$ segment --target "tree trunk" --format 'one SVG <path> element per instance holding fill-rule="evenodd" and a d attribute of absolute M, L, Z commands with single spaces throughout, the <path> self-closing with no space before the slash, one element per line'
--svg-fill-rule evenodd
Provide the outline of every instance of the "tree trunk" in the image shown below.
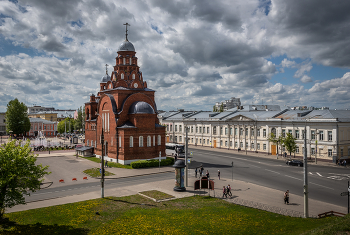
<path fill-rule="evenodd" d="M 2 219 L 5 212 L 5 197 L 7 189 L 7 183 L 5 186 L 1 188 L 0 195 L 0 220 Z"/>

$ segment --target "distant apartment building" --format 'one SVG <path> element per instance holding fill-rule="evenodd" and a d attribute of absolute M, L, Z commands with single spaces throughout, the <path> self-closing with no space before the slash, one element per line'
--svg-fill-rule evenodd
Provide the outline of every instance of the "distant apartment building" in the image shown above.
<path fill-rule="evenodd" d="M 25 134 L 28 136 L 40 136 L 40 132 L 42 136 L 48 137 L 52 137 L 56 135 L 57 135 L 57 122 L 54 122 L 39 118 L 29 118 L 31 126 L 30 131 Z"/>
<path fill-rule="evenodd" d="M 0 113 L 0 135 L 6 135 L 6 123 L 5 114 L 7 113 Z"/>
<path fill-rule="evenodd" d="M 219 102 L 216 102 L 215 106 L 216 110 L 220 111 L 221 107 L 224 109 L 221 111 L 226 111 L 230 109 L 235 108 L 238 106 L 241 106 L 241 103 L 240 98 L 231 97 L 231 99 Z"/>

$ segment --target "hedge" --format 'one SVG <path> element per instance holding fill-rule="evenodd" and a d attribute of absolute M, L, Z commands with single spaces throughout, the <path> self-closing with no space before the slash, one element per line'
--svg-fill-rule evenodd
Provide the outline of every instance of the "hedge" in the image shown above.
<path fill-rule="evenodd" d="M 130 164 L 132 168 L 136 169 L 139 168 L 156 167 L 160 166 L 159 165 L 159 160 L 157 159 L 154 159 L 150 160 L 141 160 L 133 162 Z M 174 163 L 174 159 L 169 157 L 168 157 L 165 159 L 161 160 L 160 165 L 163 166 L 173 165 Z"/>

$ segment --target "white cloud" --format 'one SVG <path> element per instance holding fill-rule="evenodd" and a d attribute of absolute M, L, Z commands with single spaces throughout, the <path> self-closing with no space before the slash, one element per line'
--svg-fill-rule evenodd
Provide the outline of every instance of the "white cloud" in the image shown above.
<path fill-rule="evenodd" d="M 95 92 L 104 73 L 104 64 L 114 65 L 118 47 L 125 37 L 125 30 L 123 23 L 127 22 L 132 25 L 129 29 L 129 39 L 135 46 L 140 68 L 149 88 L 156 90 L 157 106 L 167 110 L 178 107 L 197 109 L 211 109 L 215 102 L 234 96 L 240 97 L 243 103 L 259 102 L 263 100 L 283 104 L 290 102 L 310 102 L 324 101 L 323 106 L 330 106 L 326 98 L 314 91 L 323 88 L 328 81 L 317 83 L 308 91 L 291 77 L 273 84 L 269 81 L 277 73 L 276 66 L 270 58 L 282 56 L 282 62 L 277 67 L 280 73 L 284 73 L 287 68 L 297 69 L 294 75 L 301 83 L 312 83 L 311 69 L 315 69 L 313 63 L 329 66 L 349 67 L 350 38 L 348 34 L 350 17 L 346 10 L 350 7 L 346 1 L 335 5 L 331 2 L 314 0 L 305 5 L 304 1 L 298 0 L 291 2 L 271 1 L 271 7 L 262 7 L 259 0 L 239 0 L 235 2 L 223 0 L 214 3 L 208 0 L 199 2 L 193 0 L 177 1 L 146 0 L 142 1 L 88 0 L 64 0 L 58 1 L 36 0 L 19 0 L 17 4 L 9 1 L 0 1 L 0 79 L 2 86 L 0 90 L 0 109 L 4 110 L 8 101 L 15 96 L 27 102 L 45 105 L 49 103 L 59 108 L 76 108 L 85 103 L 87 94 Z M 343 95 L 344 85 L 335 86 L 337 80 L 330 80 L 333 90 L 328 91 L 330 96 Z M 297 60 L 305 61 L 298 65 Z"/>

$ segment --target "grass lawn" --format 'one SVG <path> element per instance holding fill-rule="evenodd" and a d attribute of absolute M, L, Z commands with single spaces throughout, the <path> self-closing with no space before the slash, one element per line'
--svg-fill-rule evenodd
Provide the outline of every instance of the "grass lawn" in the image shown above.
<path fill-rule="evenodd" d="M 100 172 L 100 168 L 93 168 L 89 169 L 82 171 L 86 174 L 87 174 L 92 177 L 99 177 L 101 176 Z M 116 175 L 112 173 L 107 171 L 106 169 L 105 171 L 105 176 L 107 176 Z"/>
<path fill-rule="evenodd" d="M 119 163 L 109 162 L 108 161 L 108 166 L 110 167 L 123 168 L 130 169 L 134 169 L 129 165 L 123 165 Z M 86 157 L 78 156 L 80 157 L 84 159 L 85 159 L 99 163 L 101 163 L 101 159 L 94 157 Z"/>
<path fill-rule="evenodd" d="M 149 190 L 151 191 L 146 191 L 140 192 L 140 194 L 145 195 L 154 199 L 159 200 L 174 198 L 174 196 L 161 192 L 157 190 Z"/>
<path fill-rule="evenodd" d="M 201 196 L 196 196 L 157 203 L 140 195 L 134 195 L 126 197 L 111 197 L 37 209 L 5 214 L 10 221 L 0 226 L 1 234 L 87 234 L 185 234 L 300 234 L 317 228 L 324 232 L 331 224 L 341 223 L 344 218 L 337 218 L 331 217 L 320 219 L 308 219 L 289 217 L 260 210 L 232 204 L 220 199 Z M 349 230 L 349 223 L 344 226 Z"/>

